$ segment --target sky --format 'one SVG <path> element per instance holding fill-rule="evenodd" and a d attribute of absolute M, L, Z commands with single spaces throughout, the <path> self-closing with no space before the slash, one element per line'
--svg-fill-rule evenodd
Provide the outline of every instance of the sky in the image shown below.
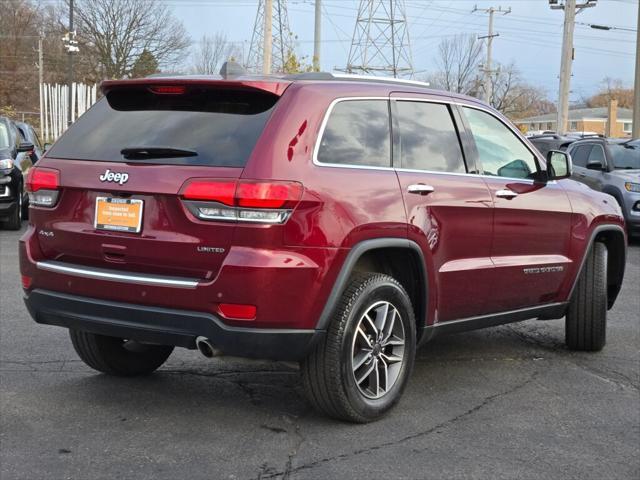
<path fill-rule="evenodd" d="M 510 7 L 512 12 L 506 15 L 494 14 L 494 31 L 500 35 L 493 42 L 494 61 L 506 64 L 514 61 L 526 82 L 543 88 L 553 101 L 557 98 L 563 18 L 563 10 L 550 10 L 547 0 L 501 0 L 497 1 L 439 0 L 404 0 L 409 29 L 414 70 L 420 73 L 434 70 L 438 44 L 442 39 L 461 33 L 486 35 L 489 15 L 479 12 L 472 13 L 473 8 Z M 575 58 L 573 69 L 571 101 L 580 101 L 597 91 L 604 77 L 620 79 L 630 88 L 633 84 L 635 57 L 636 33 L 623 30 L 597 30 L 577 23 L 575 31 Z M 177 17 L 182 20 L 193 40 L 219 32 L 248 51 L 254 24 L 258 0 L 161 0 L 172 9 Z M 323 0 L 321 70 L 329 71 L 346 66 L 359 0 Z M 605 25 L 637 30 L 638 0 L 598 0 L 595 7 L 582 10 L 575 20 L 580 23 Z M 314 0 L 287 0 L 290 29 L 297 37 L 296 51 L 310 61 L 313 54 Z"/>

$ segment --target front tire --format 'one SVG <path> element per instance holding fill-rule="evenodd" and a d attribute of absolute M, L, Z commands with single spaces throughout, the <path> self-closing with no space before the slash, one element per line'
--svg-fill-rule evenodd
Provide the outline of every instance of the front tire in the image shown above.
<path fill-rule="evenodd" d="M 607 288 L 607 248 L 602 242 L 595 242 L 590 249 L 568 308 L 565 325 L 566 331 L 565 342 L 569 349 L 583 351 L 600 351 L 606 343 L 606 326 L 608 301 Z"/>
<path fill-rule="evenodd" d="M 173 351 L 174 346 L 151 345 L 130 341 L 114 337 L 104 336 L 82 331 L 70 330 L 70 336 L 75 350 L 84 363 L 96 370 L 106 374 L 118 376 L 136 376 L 150 374 L 162 365 Z"/>
<path fill-rule="evenodd" d="M 23 192 L 21 184 L 18 188 L 17 196 L 16 205 L 13 212 L 9 218 L 5 222 L 5 228 L 9 230 L 18 230 L 22 227 L 23 209 Z"/>
<path fill-rule="evenodd" d="M 414 363 L 416 344 L 415 318 L 410 298 L 402 286 L 391 276 L 374 273 L 358 273 L 353 276 L 336 309 L 324 339 L 317 344 L 312 352 L 301 364 L 301 374 L 306 395 L 314 407 L 333 418 L 362 423 L 376 420 L 384 415 L 398 402 L 407 383 Z"/>

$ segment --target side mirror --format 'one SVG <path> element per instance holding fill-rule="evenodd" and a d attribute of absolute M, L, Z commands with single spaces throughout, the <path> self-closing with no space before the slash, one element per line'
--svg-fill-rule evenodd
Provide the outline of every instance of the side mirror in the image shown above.
<path fill-rule="evenodd" d="M 49 150 L 52 145 L 51 143 L 45 143 L 43 147 L 43 153 Z"/>
<path fill-rule="evenodd" d="M 592 161 L 587 163 L 586 168 L 590 170 L 594 170 L 601 171 L 605 169 L 605 168 L 602 162 L 598 161 Z"/>
<path fill-rule="evenodd" d="M 35 148 L 33 143 L 29 142 L 21 142 L 18 147 L 17 150 L 18 153 L 26 152 L 30 152 L 34 150 Z"/>
<path fill-rule="evenodd" d="M 550 150 L 547 154 L 547 174 L 549 180 L 557 180 L 571 177 L 572 173 L 572 162 L 569 154 L 565 152 L 556 150 Z"/>

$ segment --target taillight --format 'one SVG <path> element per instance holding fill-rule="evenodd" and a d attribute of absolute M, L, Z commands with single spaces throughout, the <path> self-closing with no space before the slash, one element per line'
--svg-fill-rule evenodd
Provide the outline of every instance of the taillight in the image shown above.
<path fill-rule="evenodd" d="M 182 197 L 186 200 L 185 204 L 196 217 L 203 220 L 214 220 L 265 223 L 277 224 L 285 222 L 293 209 L 301 199 L 303 191 L 303 185 L 296 182 L 240 180 L 236 181 L 222 180 L 195 179 L 187 182 L 181 192 Z"/>
<path fill-rule="evenodd" d="M 26 187 L 29 197 L 30 205 L 44 207 L 53 207 L 56 203 L 58 198 L 60 185 L 60 172 L 54 169 L 39 167 L 34 167 L 29 170 L 26 183 Z"/>

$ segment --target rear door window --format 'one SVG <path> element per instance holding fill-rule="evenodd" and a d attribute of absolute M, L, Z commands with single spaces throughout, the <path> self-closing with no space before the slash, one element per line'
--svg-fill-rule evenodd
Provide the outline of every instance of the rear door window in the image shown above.
<path fill-rule="evenodd" d="M 389 108 L 388 100 L 347 100 L 336 103 L 330 113 L 320 143 L 317 155 L 317 160 L 322 163 L 360 166 L 391 167 L 390 128 Z"/>
<path fill-rule="evenodd" d="M 53 158 L 121 162 L 130 161 L 121 153 L 123 149 L 139 148 L 184 150 L 197 153 L 185 156 L 175 155 L 168 158 L 135 159 L 139 162 L 237 167 L 245 165 L 279 97 L 265 92 L 206 88 L 188 89 L 185 93 L 176 95 L 156 94 L 149 89 L 139 89 L 115 89 L 89 109 L 49 150 L 48 155 Z"/>
<path fill-rule="evenodd" d="M 400 156 L 402 168 L 432 171 L 465 173 L 466 169 L 457 132 L 448 105 L 413 101 L 397 101 L 396 105 L 397 109 L 400 138 Z"/>

